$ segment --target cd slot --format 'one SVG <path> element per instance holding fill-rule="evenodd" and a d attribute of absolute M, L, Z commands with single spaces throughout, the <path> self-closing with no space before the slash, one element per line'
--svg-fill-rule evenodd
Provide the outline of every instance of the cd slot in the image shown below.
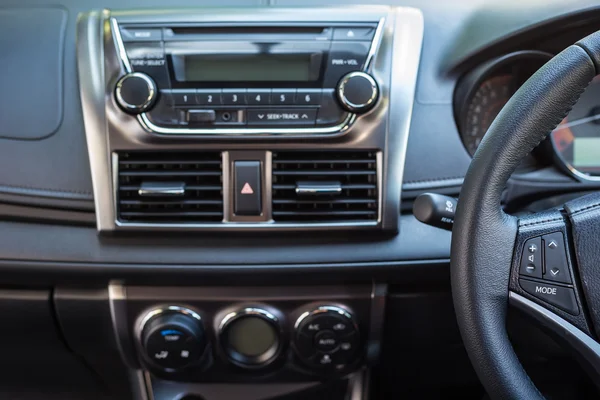
<path fill-rule="evenodd" d="M 324 34 L 329 27 L 305 26 L 239 26 L 235 27 L 227 26 L 194 26 L 192 27 L 174 27 L 170 29 L 174 35 L 197 35 L 201 34 L 210 35 L 223 35 L 221 34 L 232 35 L 261 34 L 273 35 L 271 34 L 306 34 L 319 35 Z"/>
<path fill-rule="evenodd" d="M 326 41 L 331 40 L 333 33 L 333 28 L 328 26 L 286 26 L 276 25 L 270 26 L 258 25 L 225 26 L 203 25 L 195 25 L 191 26 L 173 26 L 163 29 L 163 39 L 166 41 L 198 41 L 241 40 L 246 41 L 293 40 Z"/>

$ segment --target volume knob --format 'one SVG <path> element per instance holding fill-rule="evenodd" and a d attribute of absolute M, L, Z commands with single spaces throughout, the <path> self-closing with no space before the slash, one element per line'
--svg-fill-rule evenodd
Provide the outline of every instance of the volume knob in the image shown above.
<path fill-rule="evenodd" d="M 149 110 L 155 103 L 157 95 L 157 88 L 155 83 L 152 78 L 145 74 L 136 72 L 123 75 L 116 84 L 115 93 L 116 100 L 120 107 L 125 111 L 132 114 L 139 114 Z"/>
<path fill-rule="evenodd" d="M 365 72 L 355 71 L 344 76 L 340 81 L 337 88 L 337 94 L 338 100 L 343 108 L 352 113 L 363 113 L 369 111 L 377 102 L 379 95 L 378 85 L 373 77 Z"/>

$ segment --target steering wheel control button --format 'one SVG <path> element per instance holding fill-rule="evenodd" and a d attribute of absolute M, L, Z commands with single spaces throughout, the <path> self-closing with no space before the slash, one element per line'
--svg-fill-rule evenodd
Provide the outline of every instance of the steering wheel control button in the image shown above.
<path fill-rule="evenodd" d="M 234 187 L 235 191 L 234 196 L 234 213 L 238 216 L 260 216 L 262 213 L 261 188 L 261 166 L 259 161 L 236 161 L 234 164 L 234 177 L 235 182 Z"/>
<path fill-rule="evenodd" d="M 572 284 L 565 247 L 564 235 L 560 232 L 556 232 L 542 237 L 545 251 L 545 271 L 543 278 L 546 280 L 569 284 Z"/>
<path fill-rule="evenodd" d="M 542 237 L 537 237 L 527 240 L 525 244 L 522 255 L 520 267 L 520 274 L 523 276 L 529 276 L 542 279 L 542 256 L 543 252 L 541 251 L 542 245 Z"/>
<path fill-rule="evenodd" d="M 296 334 L 293 341 L 299 357 L 307 364 L 316 368 L 332 367 L 339 369 L 355 360 L 360 343 L 358 330 L 351 315 L 346 311 L 336 306 L 323 306 L 315 310 L 302 314 L 296 323 Z"/>
<path fill-rule="evenodd" d="M 133 114 L 139 114 L 151 109 L 156 101 L 158 95 L 158 91 L 155 82 L 146 74 L 138 72 L 123 75 L 117 82 L 115 90 L 115 97 L 118 104 L 124 111 Z"/>
<path fill-rule="evenodd" d="M 520 278 L 519 283 L 523 290 L 533 296 L 558 308 L 572 315 L 578 315 L 579 311 L 574 292 L 572 288 L 545 283 L 536 282 Z"/>
<path fill-rule="evenodd" d="M 164 310 L 157 310 L 149 314 L 150 316 L 143 324 L 141 336 L 141 344 L 147 359 L 160 368 L 167 370 L 179 370 L 196 361 L 200 358 L 206 346 L 206 340 L 200 317 L 192 311 L 175 307 L 170 307 Z"/>

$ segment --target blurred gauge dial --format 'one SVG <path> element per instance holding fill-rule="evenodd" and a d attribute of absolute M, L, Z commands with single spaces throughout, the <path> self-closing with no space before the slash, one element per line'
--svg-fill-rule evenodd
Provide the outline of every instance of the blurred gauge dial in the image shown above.
<path fill-rule="evenodd" d="M 467 108 L 462 136 L 464 144 L 468 152 L 473 156 L 488 129 L 496 117 L 511 97 L 516 92 L 516 80 L 514 76 L 507 74 L 493 77 L 484 81 L 475 92 Z"/>
<path fill-rule="evenodd" d="M 597 76 L 590 84 L 567 116 L 551 134 L 551 141 L 558 162 L 568 171 L 578 178 L 584 180 L 595 180 L 600 181 L 600 76 Z"/>
<path fill-rule="evenodd" d="M 467 74 L 460 82 L 455 93 L 455 114 L 462 141 L 469 154 L 473 156 L 493 121 L 512 96 L 525 81 L 553 56 L 549 54 L 537 51 L 520 51 L 505 55 L 481 65 Z"/>

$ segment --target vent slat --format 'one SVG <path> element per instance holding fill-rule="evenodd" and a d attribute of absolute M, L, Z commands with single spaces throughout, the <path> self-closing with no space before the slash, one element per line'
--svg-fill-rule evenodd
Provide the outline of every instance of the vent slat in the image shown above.
<path fill-rule="evenodd" d="M 377 153 L 368 151 L 282 151 L 273 153 L 273 175 L 272 198 L 273 219 L 277 222 L 319 223 L 326 222 L 355 222 L 376 221 L 379 215 L 377 171 Z M 299 185 L 306 186 L 307 182 L 317 187 L 321 184 L 325 187 L 339 186 L 339 192 L 316 195 L 295 193 Z"/>
<path fill-rule="evenodd" d="M 222 171 L 220 152 L 134 152 L 119 154 L 118 193 L 118 217 L 120 221 L 142 223 L 200 223 L 221 222 L 223 218 Z M 138 193 L 142 185 L 160 187 L 162 183 L 166 187 L 176 184 L 186 189 L 182 195 L 172 196 L 156 193 L 151 196 L 143 196 Z"/>
<path fill-rule="evenodd" d="M 274 199 L 272 204 L 375 204 L 377 199 L 361 199 L 335 198 L 332 199 L 324 200 L 319 200 L 287 199 Z"/>
<path fill-rule="evenodd" d="M 161 178 L 166 177 L 189 176 L 196 176 L 200 177 L 207 176 L 220 176 L 222 172 L 218 171 L 185 171 L 181 170 L 163 171 L 151 171 L 146 170 L 142 171 L 124 171 L 120 172 L 120 177 L 159 177 Z"/>

